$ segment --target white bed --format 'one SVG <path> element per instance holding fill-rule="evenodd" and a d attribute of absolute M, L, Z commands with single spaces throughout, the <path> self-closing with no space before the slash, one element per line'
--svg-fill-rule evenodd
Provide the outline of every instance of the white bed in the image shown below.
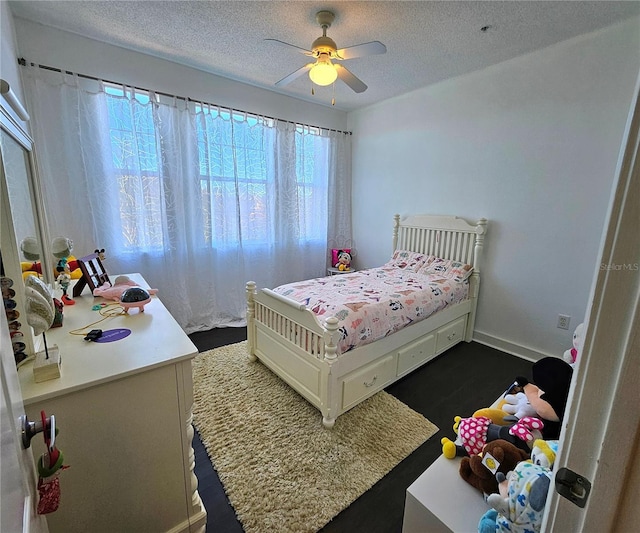
<path fill-rule="evenodd" d="M 393 250 L 408 250 L 473 265 L 473 272 L 469 278 L 469 297 L 465 301 L 451 305 L 423 320 L 412 324 L 390 335 L 340 355 L 338 351 L 338 320 L 332 316 L 322 321 L 306 306 L 268 289 L 258 290 L 253 281 L 246 283 L 248 350 L 251 360 L 258 359 L 286 382 L 321 412 L 324 426 L 331 429 L 337 417 L 462 340 L 469 342 L 472 338 L 479 289 L 481 260 L 487 223 L 486 219 L 481 219 L 475 224 L 470 224 L 462 218 L 451 216 L 416 215 L 401 218 L 395 214 L 393 234 Z"/>

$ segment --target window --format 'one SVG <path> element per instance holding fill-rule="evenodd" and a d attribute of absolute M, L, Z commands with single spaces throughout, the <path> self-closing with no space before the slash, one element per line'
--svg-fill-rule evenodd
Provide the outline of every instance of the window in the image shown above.
<path fill-rule="evenodd" d="M 268 176 L 267 169 L 267 154 L 264 140 L 265 128 L 264 121 L 253 117 L 246 118 L 223 111 L 197 108 L 197 126 L 198 152 L 204 224 L 204 240 L 209 246 L 221 241 L 242 241 L 248 243 L 266 243 L 269 239 L 268 222 L 266 201 Z M 237 213 L 240 209 L 239 225 Z"/>
<path fill-rule="evenodd" d="M 194 204 L 183 208 L 200 210 L 201 220 L 200 237 L 205 246 L 212 247 L 241 242 L 246 245 L 266 245 L 275 243 L 281 234 L 277 224 L 288 224 L 287 232 L 302 243 L 326 238 L 329 139 L 316 128 L 296 126 L 294 136 L 295 163 L 289 170 L 275 153 L 279 141 L 275 120 L 201 105 L 190 105 L 195 131 L 191 135 L 197 152 L 197 179 L 199 196 Z M 162 175 L 163 161 L 156 116 L 149 94 L 109 85 L 106 90 L 109 119 L 109 132 L 113 166 L 117 183 L 123 246 L 131 250 L 151 250 L 166 247 L 166 233 L 163 229 L 163 207 L 166 202 L 163 180 L 176 178 Z M 288 202 L 292 219 L 282 223 L 282 202 Z"/>
<path fill-rule="evenodd" d="M 105 89 L 108 104 L 111 147 L 113 166 L 116 172 L 115 178 L 117 182 L 123 243 L 124 249 L 151 249 L 164 247 L 161 216 L 162 196 L 160 181 L 156 137 L 150 100 L 148 94 L 138 92 L 134 93 L 108 85 Z"/>

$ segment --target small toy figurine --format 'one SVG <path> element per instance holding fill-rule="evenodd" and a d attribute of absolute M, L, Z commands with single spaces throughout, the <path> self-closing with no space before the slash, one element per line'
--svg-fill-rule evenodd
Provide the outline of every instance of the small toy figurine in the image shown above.
<path fill-rule="evenodd" d="M 70 297 L 68 296 L 67 292 L 71 279 L 70 267 L 69 266 L 66 258 L 63 258 L 58 261 L 56 268 L 58 275 L 56 280 L 59 284 L 62 289 L 63 293 L 61 300 L 66 305 L 74 305 L 75 301 Z"/>

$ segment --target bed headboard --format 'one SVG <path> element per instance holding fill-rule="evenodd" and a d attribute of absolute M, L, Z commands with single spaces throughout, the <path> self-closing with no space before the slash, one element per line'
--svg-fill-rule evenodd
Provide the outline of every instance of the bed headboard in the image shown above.
<path fill-rule="evenodd" d="M 480 271 L 482 253 L 487 224 L 487 220 L 482 218 L 474 225 L 459 217 L 455 216 L 420 215 L 411 215 L 401 218 L 397 213 L 394 217 L 393 250 L 401 249 L 423 253 L 447 259 L 451 259 L 473 265 L 476 273 Z"/>

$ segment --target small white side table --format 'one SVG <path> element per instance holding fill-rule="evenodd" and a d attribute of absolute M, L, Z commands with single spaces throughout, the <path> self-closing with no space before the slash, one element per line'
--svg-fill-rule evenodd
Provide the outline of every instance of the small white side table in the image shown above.
<path fill-rule="evenodd" d="M 342 271 L 337 268 L 333 267 L 329 267 L 327 270 L 327 274 L 330 276 L 342 274 L 346 274 L 351 273 L 357 271 L 352 267 L 348 270 L 342 270 Z"/>

